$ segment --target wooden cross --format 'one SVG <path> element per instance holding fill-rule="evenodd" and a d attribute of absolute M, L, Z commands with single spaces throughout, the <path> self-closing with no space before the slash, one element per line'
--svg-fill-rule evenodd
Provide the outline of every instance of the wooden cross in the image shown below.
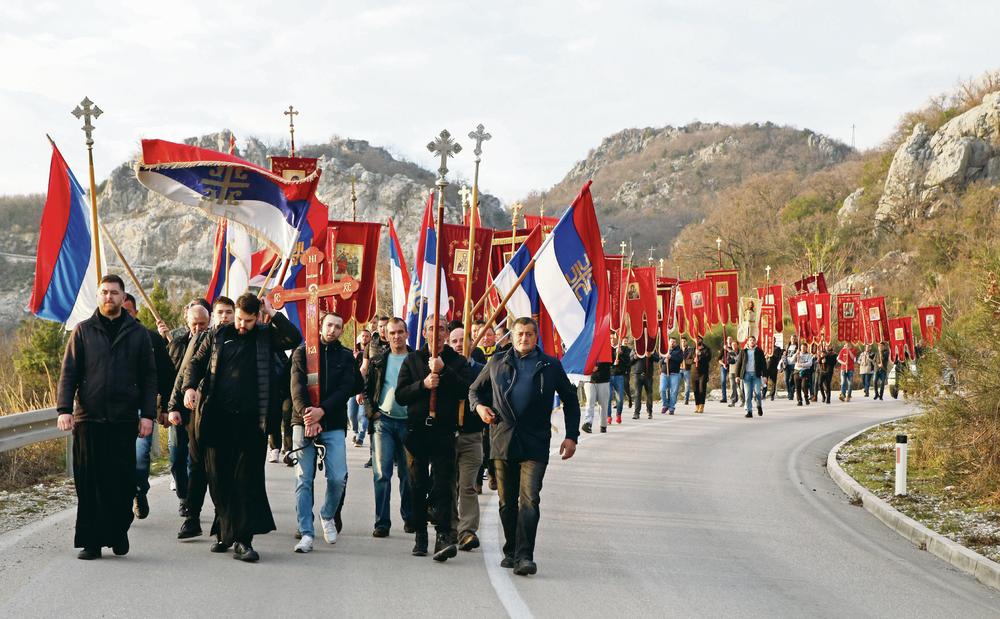
<path fill-rule="evenodd" d="M 289 127 L 291 139 L 291 152 L 290 154 L 293 158 L 295 155 L 294 130 L 294 116 L 299 114 L 299 112 L 295 110 L 290 104 L 288 110 L 283 112 L 283 114 L 289 116 Z"/>
<path fill-rule="evenodd" d="M 347 273 L 336 283 L 320 284 L 321 271 L 324 264 L 324 253 L 313 245 L 302 256 L 306 271 L 306 288 L 286 290 L 277 285 L 268 295 L 273 308 L 278 311 L 287 303 L 295 301 L 306 301 L 306 321 L 303 326 L 306 344 L 307 380 L 308 390 L 313 407 L 318 405 L 320 400 L 319 365 L 319 299 L 338 295 L 344 299 L 351 297 L 358 289 L 359 283 Z"/>
<path fill-rule="evenodd" d="M 428 150 L 440 157 L 439 178 L 443 180 L 447 174 L 448 170 L 447 165 L 447 159 L 462 151 L 462 147 L 451 138 L 450 133 L 446 130 L 442 130 L 437 138 L 427 144 Z"/>
<path fill-rule="evenodd" d="M 87 97 L 85 97 L 72 113 L 78 119 L 83 118 L 85 123 L 82 129 L 85 133 L 86 137 L 86 145 L 91 148 L 94 143 L 92 137 L 92 133 L 95 128 L 91 121 L 103 114 L 102 110 Z"/>

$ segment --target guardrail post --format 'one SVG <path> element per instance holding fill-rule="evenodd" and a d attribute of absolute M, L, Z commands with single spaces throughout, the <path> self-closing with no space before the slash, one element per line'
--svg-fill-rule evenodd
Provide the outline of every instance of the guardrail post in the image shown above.
<path fill-rule="evenodd" d="M 907 454 L 908 442 L 907 435 L 903 434 L 897 434 L 895 450 L 896 457 L 895 472 L 895 489 L 894 494 L 897 496 L 905 496 L 907 493 Z"/>

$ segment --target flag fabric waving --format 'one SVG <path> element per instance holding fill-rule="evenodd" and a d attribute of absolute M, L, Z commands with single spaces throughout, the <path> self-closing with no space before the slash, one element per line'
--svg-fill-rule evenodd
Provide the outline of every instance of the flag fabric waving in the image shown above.
<path fill-rule="evenodd" d="M 472 278 L 471 297 L 473 306 L 485 294 L 488 287 L 493 234 L 493 230 L 488 228 L 476 228 L 476 245 L 472 263 L 469 265 L 469 227 L 442 223 L 440 226 L 442 263 L 441 267 L 445 274 L 449 296 L 450 318 L 457 320 L 464 320 L 466 281 L 470 271 Z M 476 311 L 475 318 L 485 318 L 486 309 L 485 304 Z"/>
<path fill-rule="evenodd" d="M 442 274 L 437 264 L 437 243 L 434 218 L 434 202 L 435 194 L 432 190 L 429 195 L 423 216 L 411 281 L 411 285 L 407 303 L 409 312 L 407 316 L 408 342 L 411 348 L 418 349 L 422 346 L 424 341 L 422 331 L 424 319 L 434 306 L 429 304 L 435 288 L 435 279 Z M 449 309 L 448 294 L 446 280 L 442 277 L 440 291 L 440 312 L 442 316 L 446 315 Z"/>
<path fill-rule="evenodd" d="M 65 323 L 67 330 L 90 316 L 98 306 L 97 262 L 93 240 L 89 207 L 86 195 L 57 148 L 53 143 L 48 190 L 39 230 L 34 281 L 28 309 L 39 318 Z"/>
<path fill-rule="evenodd" d="M 253 257 L 249 235 L 241 224 L 222 219 L 218 223 L 214 247 L 213 272 L 205 298 L 211 304 L 216 298 L 223 295 L 234 299 L 248 290 L 253 274 Z"/>
<path fill-rule="evenodd" d="M 827 293 L 828 291 L 824 273 L 820 272 L 815 274 L 804 277 L 793 284 L 798 293 Z"/>
<path fill-rule="evenodd" d="M 838 340 L 856 344 L 865 340 L 865 331 L 861 306 L 861 293 L 843 293 L 836 296 L 837 317 L 837 328 Z"/>
<path fill-rule="evenodd" d="M 864 318 L 867 325 L 869 340 L 865 343 L 877 343 L 889 340 L 889 331 L 888 316 L 886 310 L 884 297 L 871 297 L 862 299 L 862 307 L 865 313 Z"/>
<path fill-rule="evenodd" d="M 656 267 L 636 267 L 630 269 L 629 279 L 626 288 L 626 312 L 629 318 L 631 335 L 635 339 L 639 347 L 641 337 L 656 339 L 657 312 Z"/>
<path fill-rule="evenodd" d="M 496 293 L 502 298 L 508 294 L 514 287 L 517 280 L 524 271 L 541 244 L 541 227 L 535 227 L 494 280 Z M 539 312 L 539 298 L 534 269 L 523 279 L 509 299 L 506 307 L 507 313 L 516 318 L 537 316 Z"/>
<path fill-rule="evenodd" d="M 908 316 L 887 319 L 889 332 L 888 337 L 890 352 L 890 358 L 892 362 L 902 361 L 906 359 L 907 352 L 910 360 L 915 360 L 916 355 L 912 327 L 912 318 Z"/>
<path fill-rule="evenodd" d="M 609 288 L 609 308 L 611 324 L 611 330 L 617 333 L 620 332 L 621 327 L 622 291 L 622 269 L 624 256 L 620 255 L 605 255 L 605 262 Z"/>
<path fill-rule="evenodd" d="M 682 282 L 679 286 L 682 298 L 683 318 L 687 324 L 687 333 L 693 338 L 706 335 L 709 324 L 709 302 L 711 283 L 707 278 Z M 680 311 L 678 317 L 680 322 L 681 316 Z"/>
<path fill-rule="evenodd" d="M 927 306 L 917 308 L 919 327 L 923 342 L 929 346 L 933 346 L 940 339 L 943 326 L 943 310 L 941 306 Z"/>
<path fill-rule="evenodd" d="M 757 296 L 762 299 L 762 307 L 771 305 L 775 308 L 774 317 L 775 327 L 777 332 L 781 332 L 783 323 L 783 287 L 780 283 L 766 287 L 756 287 Z"/>
<path fill-rule="evenodd" d="M 705 276 L 710 282 L 709 324 L 735 324 L 739 321 L 738 271 L 731 270 L 711 270 L 705 272 Z"/>
<path fill-rule="evenodd" d="M 330 310 L 338 313 L 345 322 L 353 319 L 362 324 L 372 319 L 376 310 L 376 295 L 377 285 L 376 270 L 382 225 L 378 223 L 347 221 L 329 221 L 327 226 L 325 256 L 329 266 L 323 274 L 321 281 L 325 283 L 333 283 L 341 280 L 345 275 L 349 275 L 358 282 L 358 290 L 350 297 L 345 299 L 334 296 L 325 300 L 325 304 Z"/>
<path fill-rule="evenodd" d="M 535 270 L 539 294 L 566 349 L 562 361 L 567 374 L 589 375 L 600 361 L 611 361 L 609 301 L 607 291 L 607 282 L 601 237 L 588 181 L 543 244 L 538 253 Z"/>
<path fill-rule="evenodd" d="M 406 316 L 406 296 L 410 287 L 410 275 L 407 269 L 403 252 L 391 216 L 388 221 L 390 240 L 389 244 L 390 256 L 390 279 L 392 286 L 392 298 L 393 316 L 400 318 Z"/>
<path fill-rule="evenodd" d="M 802 342 L 811 342 L 814 338 L 814 334 L 811 329 L 812 326 L 810 318 L 811 312 L 810 307 L 812 304 L 808 294 L 799 294 L 789 298 L 788 302 L 789 306 L 789 312 L 793 328 Z"/>

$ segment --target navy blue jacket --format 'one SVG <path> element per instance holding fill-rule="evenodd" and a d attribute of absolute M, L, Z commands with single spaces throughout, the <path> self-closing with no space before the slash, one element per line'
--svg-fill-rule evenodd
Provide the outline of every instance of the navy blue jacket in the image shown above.
<path fill-rule="evenodd" d="M 490 431 L 492 458 L 519 461 L 528 460 L 548 462 L 551 437 L 551 416 L 555 393 L 561 397 L 566 427 L 566 438 L 577 441 L 579 436 L 580 408 L 576 389 L 569 380 L 559 360 L 539 352 L 539 359 L 533 371 L 533 396 L 526 410 L 513 411 L 509 396 L 516 378 L 515 350 L 511 349 L 494 355 L 470 387 L 469 400 L 473 413 L 479 404 L 489 406 L 497 417 Z"/>

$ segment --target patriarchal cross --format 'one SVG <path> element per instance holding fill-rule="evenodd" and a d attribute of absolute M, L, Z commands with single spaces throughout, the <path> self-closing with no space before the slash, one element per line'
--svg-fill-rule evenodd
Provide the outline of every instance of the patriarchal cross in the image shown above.
<path fill-rule="evenodd" d="M 306 345 L 306 356 L 308 380 L 307 385 L 312 405 L 317 406 L 320 401 L 319 364 L 319 299 L 338 295 L 344 299 L 351 297 L 358 289 L 358 281 L 346 274 L 336 283 L 320 284 L 321 269 L 324 265 L 324 253 L 313 245 L 301 256 L 306 270 L 306 288 L 286 290 L 277 285 L 268 295 L 270 302 L 275 310 L 281 309 L 286 303 L 305 300 L 306 306 L 306 322 L 303 326 Z"/>

